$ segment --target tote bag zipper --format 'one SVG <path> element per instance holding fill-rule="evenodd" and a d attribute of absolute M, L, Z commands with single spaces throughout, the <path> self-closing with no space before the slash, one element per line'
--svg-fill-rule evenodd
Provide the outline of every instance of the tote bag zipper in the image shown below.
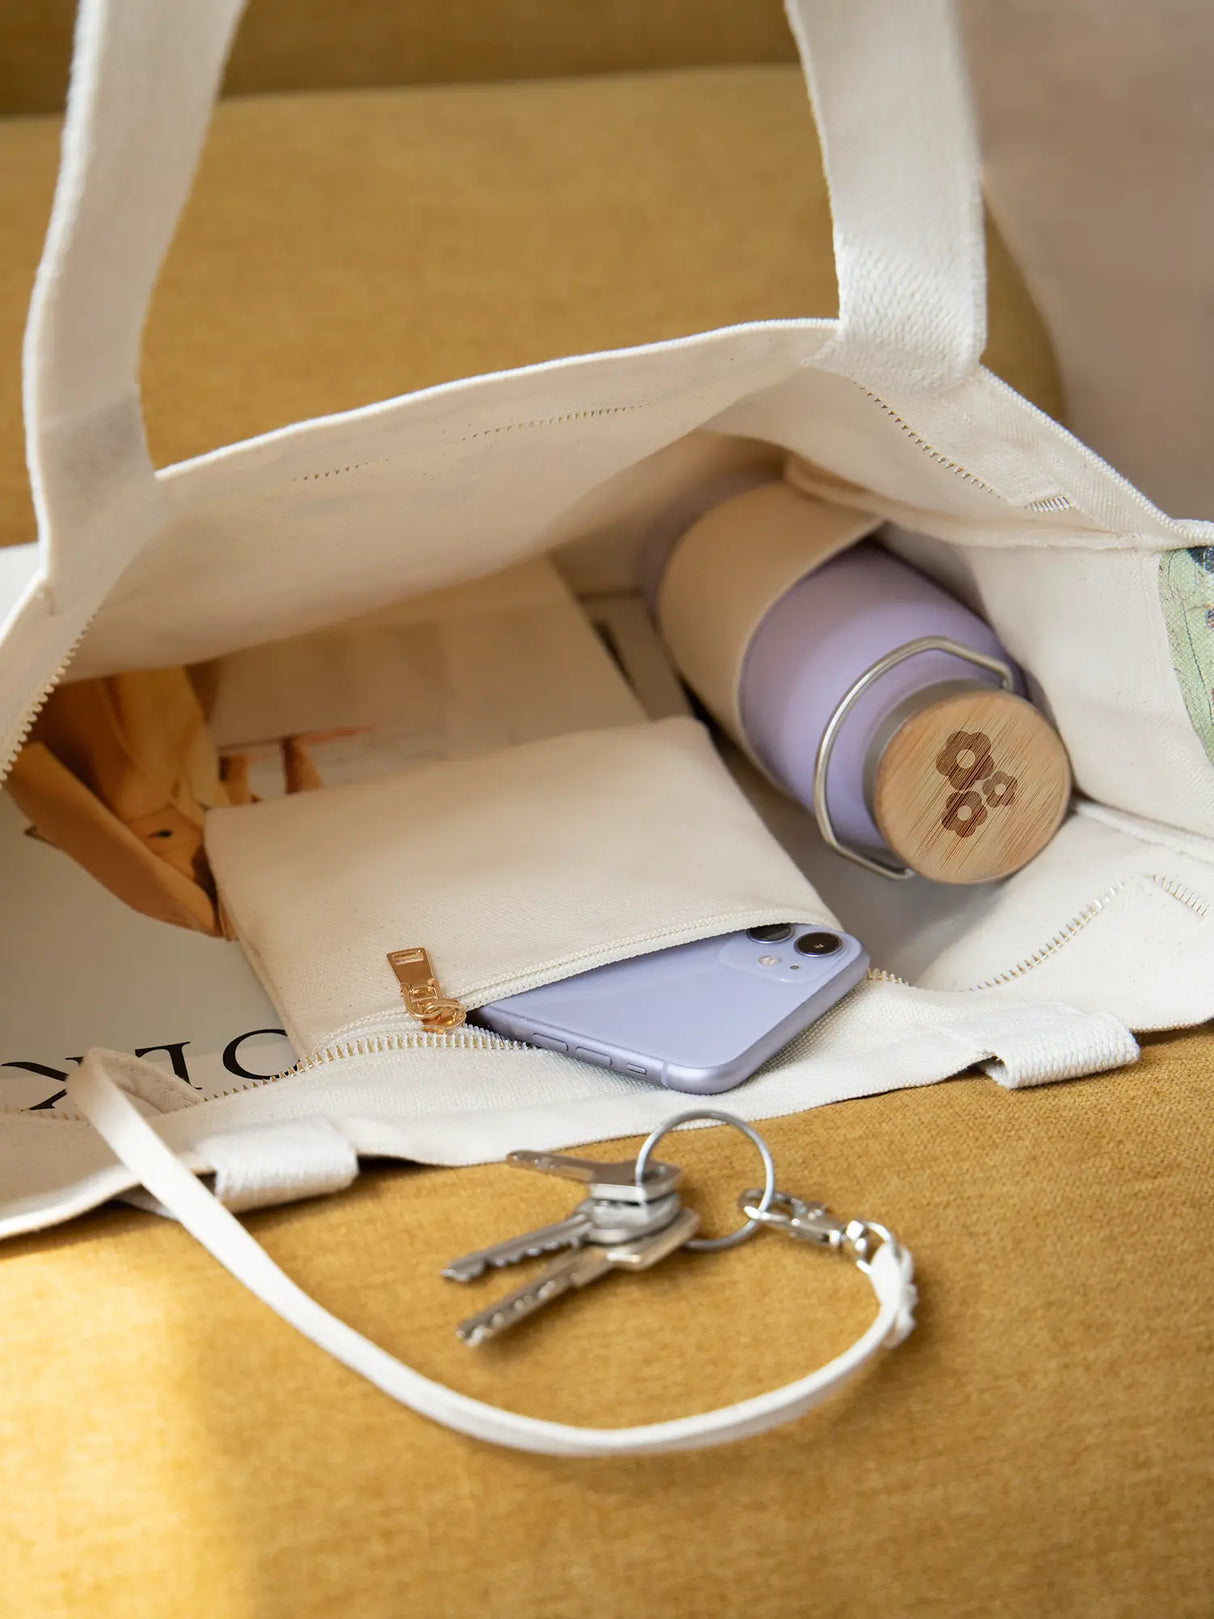
<path fill-rule="evenodd" d="M 6 750 L 0 757 L 0 785 L 4 781 L 46 704 L 71 664 L 84 638 L 97 615 L 95 611 L 86 621 L 74 639 L 53 673 L 45 683 L 11 738 Z"/>

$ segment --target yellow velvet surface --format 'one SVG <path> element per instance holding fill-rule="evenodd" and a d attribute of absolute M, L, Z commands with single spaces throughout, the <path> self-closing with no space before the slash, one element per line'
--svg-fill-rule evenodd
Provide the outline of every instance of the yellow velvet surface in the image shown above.
<path fill-rule="evenodd" d="M 753 319 L 833 314 L 837 307 L 828 204 L 812 118 L 798 68 L 774 66 L 658 72 L 583 80 L 253 97 L 225 101 L 218 110 L 195 191 L 156 293 L 145 345 L 144 388 L 152 454 L 162 465 L 304 417 L 349 408 L 464 375 L 665 338 Z M 0 539 L 14 544 L 33 532 L 20 432 L 19 354 L 23 320 L 57 162 L 57 119 L 0 119 L 0 191 L 14 225 L 0 260 Z M 1004 247 L 991 233 L 988 365 L 1048 411 L 1059 412 L 1057 385 L 1046 335 Z"/>
<path fill-rule="evenodd" d="M 443 6 L 395 0 L 250 0 L 238 28 L 225 79 L 225 93 L 376 86 L 536 77 L 712 64 L 795 60 L 795 50 L 780 0 L 596 0 L 596 4 L 570 4 L 568 0 L 450 0 Z M 0 0 L 0 115 L 61 111 L 68 81 L 75 0 Z"/>
<path fill-rule="evenodd" d="M 765 1125 L 785 1186 L 889 1223 L 915 1250 L 922 1295 L 918 1329 L 842 1395 L 786 1430 L 721 1451 L 653 1459 L 572 1462 L 499 1451 L 432 1425 L 361 1382 L 268 1314 L 175 1225 L 115 1209 L 0 1250 L 0 1487 L 6 1529 L 0 1607 L 6 1614 L 134 1619 L 210 1614 L 230 1619 L 439 1616 L 455 1619 L 634 1619 L 635 1615 L 929 1619 L 1175 1619 L 1208 1614 L 1214 1581 L 1214 1358 L 1206 1240 L 1212 1144 L 1212 1038 L 1197 1034 L 1150 1043 L 1136 1070 L 1014 1094 L 978 1078 L 826 1108 Z M 380 1170 L 340 1197 L 253 1216 L 249 1222 L 279 1262 L 327 1306 L 424 1373 L 525 1412 L 598 1425 L 659 1419 L 743 1397 L 797 1376 L 841 1350 L 872 1317 L 868 1285 L 845 1263 L 771 1234 L 725 1256 L 679 1255 L 646 1276 L 609 1278 L 477 1352 L 456 1343 L 453 1324 L 507 1278 L 461 1288 L 438 1277 L 453 1254 L 568 1209 L 571 1188 L 497 1165 L 464 1170 Z M 732 1220 L 732 1195 L 757 1176 L 752 1148 L 717 1128 L 680 1135 L 664 1151 L 689 1169 L 688 1196 L 717 1230 Z"/>

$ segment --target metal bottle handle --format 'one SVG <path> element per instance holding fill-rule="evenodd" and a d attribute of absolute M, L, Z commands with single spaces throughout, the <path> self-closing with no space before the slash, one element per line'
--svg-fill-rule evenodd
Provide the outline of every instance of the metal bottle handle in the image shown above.
<path fill-rule="evenodd" d="M 816 755 L 813 781 L 812 808 L 823 838 L 830 847 L 850 861 L 882 876 L 895 880 L 904 880 L 917 874 L 912 869 L 876 859 L 844 844 L 839 840 L 832 822 L 827 801 L 827 771 L 843 723 L 859 699 L 877 680 L 904 661 L 922 652 L 940 650 L 997 675 L 1004 690 L 1015 691 L 1014 671 L 1006 662 L 963 645 L 951 638 L 928 636 L 911 641 L 885 655 L 869 667 L 854 681 L 835 708 L 823 732 Z"/>

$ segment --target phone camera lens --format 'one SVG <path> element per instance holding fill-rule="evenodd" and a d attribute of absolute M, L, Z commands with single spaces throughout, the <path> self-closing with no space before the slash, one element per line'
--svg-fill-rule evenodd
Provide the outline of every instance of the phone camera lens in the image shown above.
<path fill-rule="evenodd" d="M 775 923 L 750 928 L 747 936 L 753 941 L 769 943 L 782 942 L 790 937 L 794 930 L 793 924 L 787 923 Z"/>
<path fill-rule="evenodd" d="M 815 956 L 826 956 L 837 952 L 842 946 L 842 941 L 838 935 L 825 931 L 815 931 L 800 936 L 796 941 L 795 948 L 798 953 Z"/>

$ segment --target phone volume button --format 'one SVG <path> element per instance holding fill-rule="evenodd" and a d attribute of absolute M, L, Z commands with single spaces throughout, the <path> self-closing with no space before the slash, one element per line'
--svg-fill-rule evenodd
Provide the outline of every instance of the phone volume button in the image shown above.
<path fill-rule="evenodd" d="M 568 1053 L 568 1045 L 566 1041 L 537 1032 L 521 1035 L 527 1042 L 543 1049 L 564 1053 Z"/>
<path fill-rule="evenodd" d="M 574 1054 L 579 1060 L 601 1067 L 608 1068 L 612 1067 L 612 1059 L 608 1054 L 589 1048 L 577 1047 Z"/>

